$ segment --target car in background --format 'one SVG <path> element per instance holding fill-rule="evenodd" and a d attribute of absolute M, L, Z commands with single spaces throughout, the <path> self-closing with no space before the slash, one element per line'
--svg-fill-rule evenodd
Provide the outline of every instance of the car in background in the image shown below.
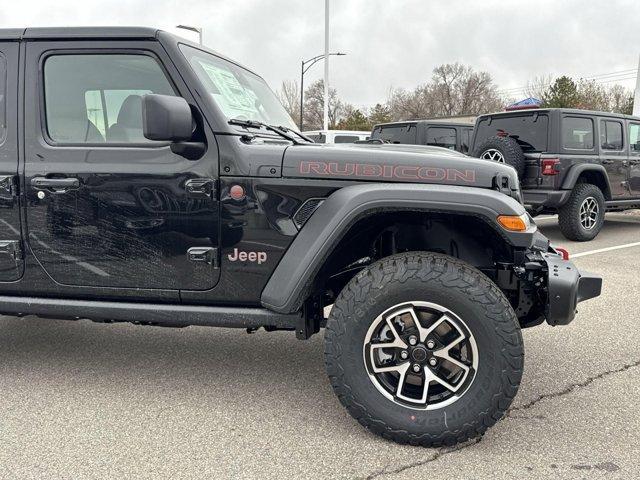
<path fill-rule="evenodd" d="M 372 140 L 378 140 L 394 144 L 428 145 L 442 147 L 464 153 L 468 153 L 474 125 L 469 123 L 445 121 L 434 119 L 428 120 L 415 120 L 378 124 L 374 126 L 370 136 Z"/>
<path fill-rule="evenodd" d="M 515 168 L 519 177 L 525 204 L 532 214 L 558 214 L 560 229 L 566 238 L 576 241 L 587 241 L 593 239 L 603 227 L 605 212 L 640 208 L 640 117 L 612 113 L 573 109 L 553 109 L 549 108 L 487 114 L 477 117 L 471 151 L 474 157 L 509 164 Z"/>
<path fill-rule="evenodd" d="M 347 143 L 355 143 L 356 141 L 367 140 L 370 138 L 371 132 L 367 131 L 332 130 L 314 130 L 312 131 L 306 131 L 302 133 L 313 140 L 316 143 L 328 143 L 332 144 Z"/>

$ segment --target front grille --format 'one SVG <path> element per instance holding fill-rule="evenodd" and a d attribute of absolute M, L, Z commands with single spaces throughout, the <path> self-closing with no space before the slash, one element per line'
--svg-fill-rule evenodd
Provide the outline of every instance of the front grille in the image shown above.
<path fill-rule="evenodd" d="M 311 198 L 304 202 L 299 208 L 294 215 L 293 218 L 294 223 L 298 229 L 302 228 L 302 227 L 320 205 L 324 202 L 324 198 Z"/>

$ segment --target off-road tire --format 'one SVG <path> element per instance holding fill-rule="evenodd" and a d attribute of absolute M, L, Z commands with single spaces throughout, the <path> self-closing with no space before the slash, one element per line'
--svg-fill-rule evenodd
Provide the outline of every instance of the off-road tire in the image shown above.
<path fill-rule="evenodd" d="M 574 241 L 582 242 L 591 240 L 596 237 L 604 225 L 605 213 L 605 198 L 601 190 L 593 184 L 579 183 L 574 188 L 568 200 L 559 210 L 559 214 L 558 218 L 560 229 L 565 238 Z M 599 209 L 597 221 L 594 227 L 590 229 L 585 229 L 581 223 L 580 218 L 580 209 L 587 198 L 592 198 L 597 202 Z"/>
<path fill-rule="evenodd" d="M 518 391 L 524 364 L 523 340 L 515 313 L 505 296 L 487 276 L 466 263 L 445 255 L 427 252 L 409 252 L 388 257 L 373 264 L 359 273 L 346 285 L 337 298 L 328 319 L 325 334 L 325 364 L 331 384 L 340 401 L 357 421 L 373 432 L 395 442 L 430 447 L 450 445 L 480 436 L 504 415 Z M 380 393 L 368 375 L 363 354 L 363 342 L 372 322 L 385 310 L 399 303 L 416 300 L 434 302 L 449 308 L 463 319 L 475 338 L 479 355 L 477 372 L 473 381 L 461 397 L 451 404 L 431 410 L 409 408 L 393 401 Z"/>
<path fill-rule="evenodd" d="M 494 136 L 486 139 L 475 148 L 473 152 L 473 157 L 481 158 L 487 152 L 491 150 L 496 150 L 501 153 L 505 163 L 514 167 L 519 177 L 522 178 L 525 173 L 525 157 L 522 149 L 515 139 L 505 136 Z"/>

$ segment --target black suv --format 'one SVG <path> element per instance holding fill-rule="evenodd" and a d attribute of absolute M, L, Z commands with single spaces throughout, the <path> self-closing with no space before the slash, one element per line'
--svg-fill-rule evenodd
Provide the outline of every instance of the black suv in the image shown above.
<path fill-rule="evenodd" d="M 463 153 L 468 153 L 473 130 L 473 124 L 432 119 L 424 120 L 407 121 L 377 124 L 372 128 L 371 140 L 378 140 L 394 144 L 404 144 L 438 146 Z"/>
<path fill-rule="evenodd" d="M 524 352 L 520 329 L 538 324 L 565 325 L 573 320 L 578 302 L 600 295 L 601 278 L 578 271 L 537 229 L 522 205 L 516 172 L 507 165 L 476 160 L 440 148 L 390 145 L 320 145 L 302 136 L 263 79 L 251 71 L 203 47 L 153 28 L 90 28 L 0 29 L 0 115 L 0 313 L 180 327 L 197 325 L 292 331 L 305 340 L 325 326 L 325 360 L 329 379 L 339 399 L 359 422 L 385 438 L 422 445 L 447 445 L 479 435 L 503 416 L 516 394 L 523 370 Z M 304 400 L 313 410 L 313 398 Z"/>
<path fill-rule="evenodd" d="M 525 203 L 533 214 L 544 213 L 558 214 L 562 233 L 570 240 L 585 241 L 593 239 L 604 225 L 604 212 L 640 208 L 640 118 L 610 113 L 568 109 L 536 109 L 524 111 L 499 113 L 480 116 L 477 120 L 471 150 L 476 157 L 508 163 L 516 168 L 520 176 Z"/>

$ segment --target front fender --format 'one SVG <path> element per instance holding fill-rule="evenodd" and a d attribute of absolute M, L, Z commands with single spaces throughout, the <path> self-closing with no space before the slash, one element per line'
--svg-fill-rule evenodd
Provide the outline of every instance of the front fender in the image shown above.
<path fill-rule="evenodd" d="M 494 190 L 447 185 L 370 183 L 345 187 L 333 193 L 312 215 L 298 234 L 276 268 L 262 293 L 261 300 L 262 305 L 277 312 L 288 313 L 297 311 L 308 294 L 315 276 L 326 259 L 352 225 L 365 216 L 383 211 L 423 211 L 445 212 L 478 216 L 488 222 L 514 247 L 527 248 L 533 243 L 537 228 L 534 223 L 526 232 L 508 232 L 497 224 L 497 215 L 525 215 L 525 207 L 512 198 Z"/>

